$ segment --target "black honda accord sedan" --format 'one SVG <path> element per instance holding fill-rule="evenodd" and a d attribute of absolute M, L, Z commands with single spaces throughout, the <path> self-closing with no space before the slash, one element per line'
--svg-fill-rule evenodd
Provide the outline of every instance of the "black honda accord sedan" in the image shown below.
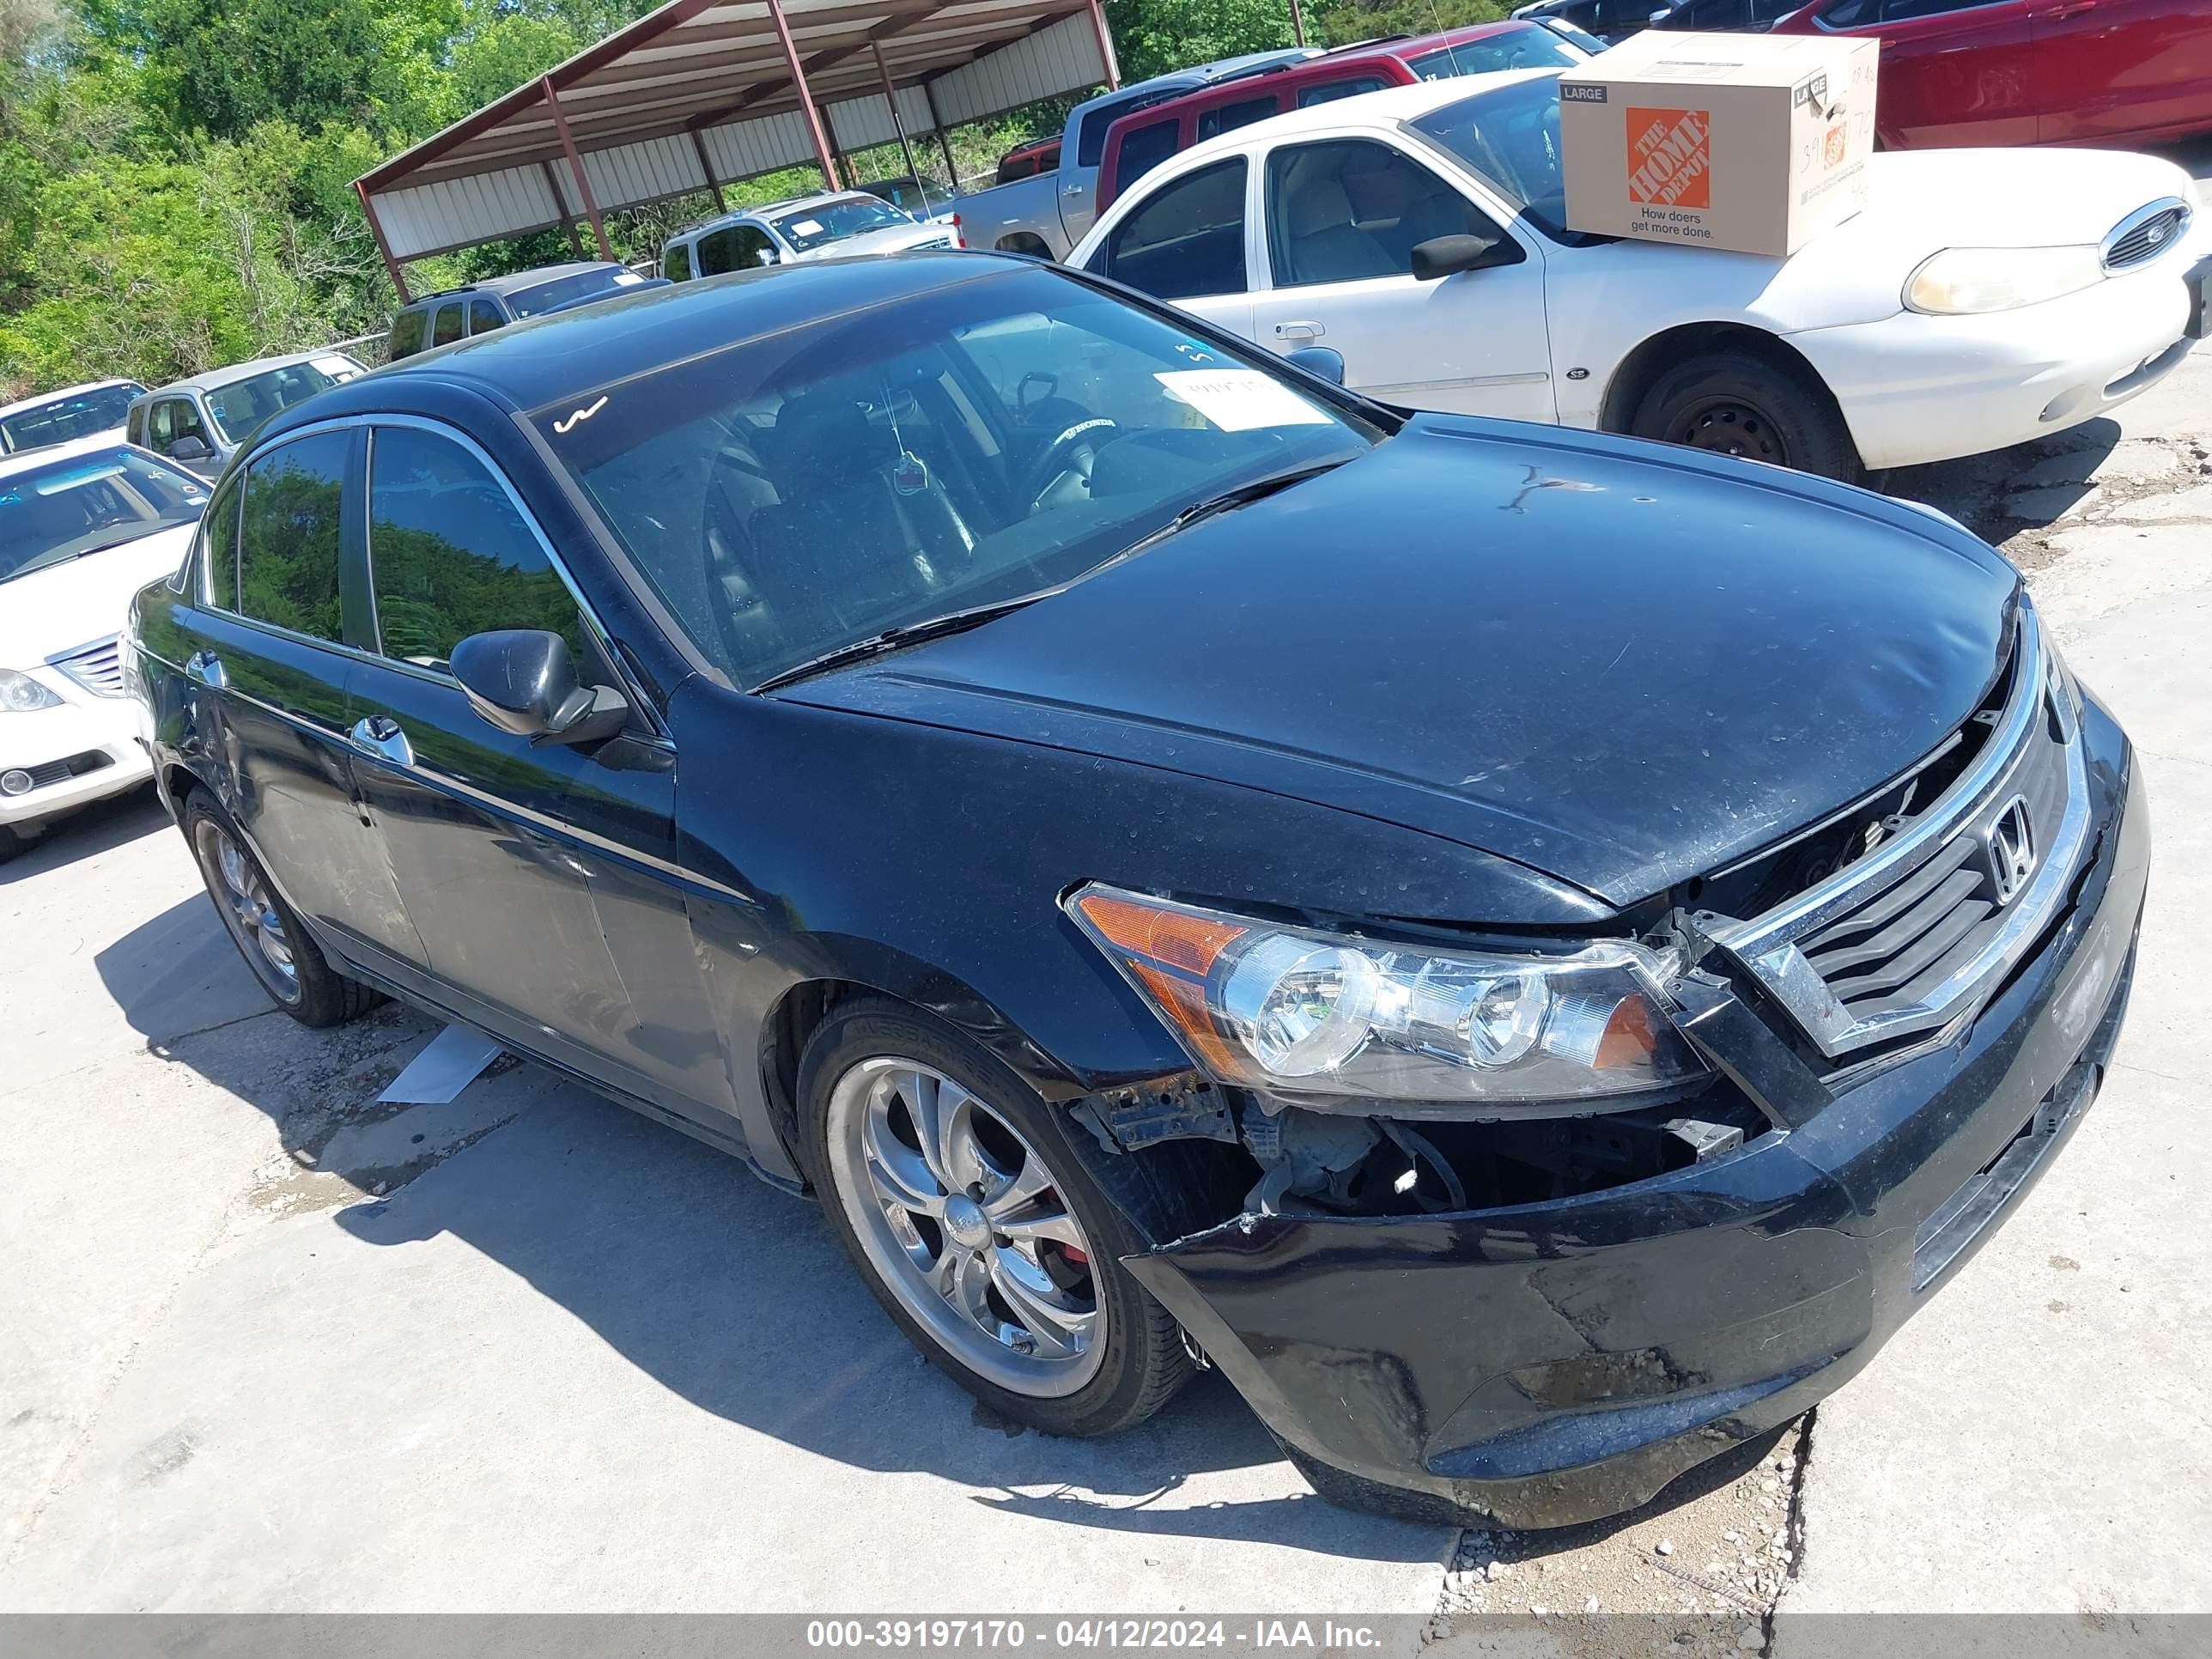
<path fill-rule="evenodd" d="M 1009 1419 L 1094 1435 L 1138 1423 L 1210 1359 L 1327 1496 L 1538 1528 L 1614 1512 L 1838 1387 L 2018 1201 L 2094 1099 L 2123 1013 L 2148 866 L 2148 824 L 2128 740 L 2066 670 L 2010 566 L 1939 514 L 1795 473 L 1599 435 L 1390 410 L 1110 285 L 1021 259 L 951 254 L 792 267 L 648 294 L 505 330 L 333 389 L 271 421 L 221 480 L 187 568 L 140 598 L 131 635 L 163 792 L 246 959 L 276 1001 L 313 1026 L 397 995 L 727 1150 L 821 1210 L 886 1312 L 939 1365 Z"/>

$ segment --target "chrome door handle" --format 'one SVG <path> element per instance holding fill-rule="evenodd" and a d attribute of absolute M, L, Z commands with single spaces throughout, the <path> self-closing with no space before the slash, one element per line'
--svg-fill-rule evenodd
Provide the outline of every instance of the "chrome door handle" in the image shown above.
<path fill-rule="evenodd" d="M 185 660 L 185 672 L 188 680 L 203 686 L 217 690 L 227 688 L 228 678 L 220 659 L 212 652 L 204 649 L 195 653 Z"/>
<path fill-rule="evenodd" d="M 1079 197 L 1085 193 L 1085 187 L 1079 184 L 1064 186 L 1063 195 L 1073 198 Z"/>
<path fill-rule="evenodd" d="M 1273 332 L 1280 339 L 1318 339 L 1326 334 L 1325 327 L 1321 323 L 1311 321 L 1290 321 L 1274 325 Z"/>
<path fill-rule="evenodd" d="M 414 759 L 411 746 L 401 726 L 389 716 L 366 716 L 351 728 L 351 739 L 362 750 L 397 765 L 412 766 Z"/>

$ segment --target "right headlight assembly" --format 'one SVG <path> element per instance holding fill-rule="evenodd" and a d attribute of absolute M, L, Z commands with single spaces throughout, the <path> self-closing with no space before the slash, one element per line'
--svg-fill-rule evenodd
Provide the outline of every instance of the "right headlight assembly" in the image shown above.
<path fill-rule="evenodd" d="M 1978 314 L 2011 309 L 2053 299 L 2093 286 L 2105 276 L 2099 247 L 2094 244 L 2019 248 L 1951 247 L 1930 256 L 1914 270 L 1903 289 L 1902 302 L 1912 311 L 1932 314 Z"/>
<path fill-rule="evenodd" d="M 1664 955 L 1630 940 L 1605 940 L 1566 954 L 1475 952 L 1389 943 L 1255 921 L 1091 883 L 1069 895 L 1065 908 L 1181 1039 L 1196 1063 L 1219 1083 L 1254 1090 L 1277 1103 L 1411 1117 L 1528 1117 L 1627 1108 L 1706 1078 L 1709 1069 L 1674 1029 L 1664 984 L 1673 964 Z"/>
<path fill-rule="evenodd" d="M 0 712 L 30 712 L 64 706 L 64 699 L 29 675 L 14 670 L 0 669 Z"/>

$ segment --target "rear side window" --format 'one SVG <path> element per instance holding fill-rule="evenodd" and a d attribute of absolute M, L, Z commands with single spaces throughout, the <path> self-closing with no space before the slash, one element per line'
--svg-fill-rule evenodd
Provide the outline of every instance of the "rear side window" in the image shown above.
<path fill-rule="evenodd" d="M 1279 95 L 1272 93 L 1267 95 L 1247 99 L 1204 110 L 1196 119 L 1196 137 L 1200 141 L 1275 116 L 1282 108 Z"/>
<path fill-rule="evenodd" d="M 450 440 L 416 428 L 377 428 L 371 451 L 369 556 L 382 652 L 386 657 L 443 672 L 455 643 L 476 633 L 504 629 L 548 629 L 563 635 L 579 666 L 589 660 L 577 604 L 498 479 L 469 452 Z"/>
<path fill-rule="evenodd" d="M 234 611 L 237 608 L 238 543 L 242 491 L 239 482 L 234 481 L 220 493 L 204 519 L 203 562 L 206 574 L 207 603 L 221 610 Z"/>
<path fill-rule="evenodd" d="M 404 310 L 395 317 L 391 328 L 388 347 L 388 356 L 394 360 L 418 352 L 423 348 L 427 313 L 422 310 Z"/>
<path fill-rule="evenodd" d="M 1300 109 L 1382 89 L 1392 83 L 1379 76 L 1366 76 L 1307 87 L 1300 91 L 1297 102 Z"/>
<path fill-rule="evenodd" d="M 1241 155 L 1201 168 L 1169 184 L 1131 213 L 1112 233 L 1103 250 L 1104 273 L 1158 298 L 1170 300 L 1245 291 L 1249 285 L 1244 253 L 1246 161 Z"/>
<path fill-rule="evenodd" d="M 464 309 L 461 301 L 454 301 L 441 305 L 436 313 L 432 331 L 431 343 L 434 346 L 443 346 L 463 337 Z"/>
<path fill-rule="evenodd" d="M 496 305 L 488 299 L 476 298 L 470 303 L 469 331 L 471 336 L 487 333 L 503 326 L 506 319 Z"/>
<path fill-rule="evenodd" d="M 1121 138 L 1118 161 L 1117 188 L 1122 189 L 1179 151 L 1180 118 L 1172 117 L 1126 131 Z"/>
<path fill-rule="evenodd" d="M 246 473 L 239 561 L 238 612 L 246 617 L 333 643 L 343 640 L 339 574 L 343 483 L 353 435 L 347 431 L 319 433 L 283 444 L 254 459 Z"/>
<path fill-rule="evenodd" d="M 662 274 L 672 282 L 690 281 L 693 272 L 689 244 L 678 242 L 672 245 L 663 252 Z"/>

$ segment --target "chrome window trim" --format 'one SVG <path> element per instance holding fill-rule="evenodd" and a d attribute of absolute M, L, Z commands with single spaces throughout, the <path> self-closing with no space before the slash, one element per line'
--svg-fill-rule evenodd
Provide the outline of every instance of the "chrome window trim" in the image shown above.
<path fill-rule="evenodd" d="M 2133 270 L 2156 261 L 2172 247 L 2184 245 L 2193 224 L 2195 204 L 2176 195 L 2156 199 L 2121 219 L 2099 243 L 2100 267 L 2106 270 Z M 2109 263 L 2112 252 L 2120 241 L 2151 220 L 2178 209 L 2182 216 L 2175 234 L 2167 247 L 2160 247 L 2145 257 L 2116 268 Z"/>
<path fill-rule="evenodd" d="M 2090 815 L 2085 761 L 2077 726 L 2063 708 L 2069 691 L 2044 643 L 2033 607 L 2021 599 L 2014 692 L 1999 725 L 1970 768 L 1919 821 L 1882 848 L 1759 918 L 1714 927 L 1710 936 L 1783 1005 L 1824 1054 L 1832 1060 L 1882 1040 L 1948 1026 L 2027 954 L 2063 905 L 2087 842 Z M 2001 800 L 2011 799 L 2013 775 L 2030 752 L 2033 727 L 2057 707 L 2065 771 L 2064 811 L 2035 872 L 2008 908 L 1996 933 L 1976 955 L 1914 1001 L 1865 1018 L 1853 1018 L 1803 956 L 1799 942 L 1888 890 Z"/>

